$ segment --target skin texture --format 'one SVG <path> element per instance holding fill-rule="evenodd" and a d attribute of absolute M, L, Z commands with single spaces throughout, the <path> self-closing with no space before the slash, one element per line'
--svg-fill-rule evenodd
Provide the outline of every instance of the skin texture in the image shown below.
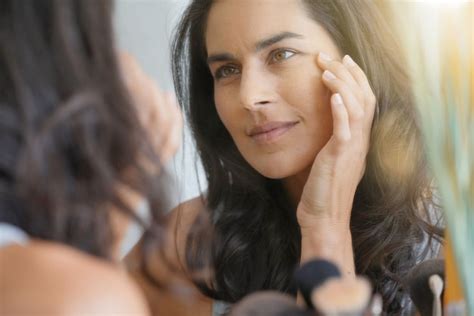
<path fill-rule="evenodd" d="M 209 67 L 214 77 L 214 97 L 218 113 L 241 153 L 251 166 L 266 177 L 282 179 L 297 208 L 297 216 L 302 232 L 302 261 L 317 255 L 327 256 L 338 263 L 349 276 L 354 274 L 352 247 L 349 226 L 351 209 L 355 191 L 365 169 L 365 158 L 368 150 L 370 131 L 375 105 L 375 98 L 364 73 L 346 56 L 342 62 L 342 57 L 333 41 L 322 27 L 308 16 L 300 2 L 283 0 L 269 1 L 245 1 L 228 0 L 215 2 L 211 10 L 208 19 L 206 34 Z M 248 135 L 252 128 L 271 121 L 296 123 L 287 132 L 269 142 L 259 142 Z M 289 33 L 293 35 L 268 45 L 268 40 Z"/>
<path fill-rule="evenodd" d="M 317 54 L 322 51 L 339 58 L 337 48 L 325 30 L 302 13 L 298 3 L 294 1 L 277 1 L 278 3 L 259 1 L 257 5 L 250 1 L 217 1 L 210 12 L 206 34 L 206 44 L 209 56 L 225 53 L 235 58 L 208 64 L 215 79 L 215 101 L 218 113 L 244 158 L 260 173 L 266 177 L 279 179 L 291 177 L 307 171 L 317 154 L 330 138 L 332 131 L 331 111 L 329 101 L 330 94 L 321 79 L 322 70 L 317 64 Z M 299 123 L 276 142 L 261 145 L 248 135 L 248 130 L 255 126 L 273 121 Z M 301 36 L 297 38 L 288 38 L 257 51 L 255 44 L 284 32 L 291 32 Z M 229 73 L 225 78 L 217 79 L 215 74 L 219 71 Z"/>
<path fill-rule="evenodd" d="M 282 180 L 294 203 L 302 235 L 301 263 L 316 256 L 334 261 L 347 276 L 354 276 L 354 265 L 351 234 L 349 226 L 350 215 L 354 193 L 364 171 L 375 104 L 375 99 L 365 76 L 361 69 L 340 53 L 331 38 L 316 22 L 309 18 L 299 1 L 275 0 L 221 0 L 215 2 L 209 13 L 205 35 L 209 68 L 215 79 L 214 96 L 218 114 L 243 156 L 253 168 L 266 177 Z M 152 302 L 161 302 L 152 306 L 153 314 L 166 313 L 176 315 L 210 315 L 212 301 L 199 295 L 188 280 L 188 289 L 197 299 L 191 300 L 150 289 L 149 283 L 134 267 L 135 258 L 132 252 L 128 259 L 129 266 Z M 175 253 L 170 255 L 170 261 L 179 266 L 184 262 L 186 237 L 194 219 L 205 207 L 206 202 L 199 198 L 183 204 L 171 212 L 170 233 L 170 244 Z M 249 129 L 271 121 L 298 123 L 273 142 L 259 143 L 249 136 Z M 153 274 L 160 280 L 171 273 L 163 266 L 160 258 L 155 258 L 149 265 L 155 267 Z M 267 46 L 263 41 L 283 33 L 299 34 Z M 323 76 L 324 71 L 330 71 L 334 77 Z M 330 56 L 333 60 L 325 60 L 321 52 Z M 183 279 L 178 273 L 174 280 Z"/>

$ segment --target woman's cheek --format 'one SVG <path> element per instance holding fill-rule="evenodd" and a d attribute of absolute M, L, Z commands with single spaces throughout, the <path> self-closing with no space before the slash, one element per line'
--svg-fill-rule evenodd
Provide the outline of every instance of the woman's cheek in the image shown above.
<path fill-rule="evenodd" d="M 295 73 L 290 74 L 285 81 L 284 96 L 286 103 L 290 105 L 300 117 L 302 121 L 302 127 L 304 131 L 300 138 L 302 144 L 301 151 L 307 152 L 307 156 L 313 159 L 318 152 L 328 141 L 332 133 L 332 116 L 330 104 L 330 95 L 329 91 L 323 83 L 321 79 L 321 72 L 316 65 L 312 67 L 301 68 Z"/>
<path fill-rule="evenodd" d="M 236 118 L 237 113 L 238 109 L 235 103 L 236 97 L 232 97 L 231 91 L 226 91 L 226 89 L 216 89 L 214 95 L 215 104 L 217 113 L 220 119 L 228 131 L 232 134 L 234 129 L 232 123 L 238 121 L 231 118 Z"/>
<path fill-rule="evenodd" d="M 329 91 L 324 85 L 321 79 L 321 72 L 315 64 L 314 66 L 296 67 L 292 71 L 288 71 L 282 79 L 280 83 L 281 91 L 284 91 L 284 97 L 287 103 L 305 113 L 310 113 L 319 112 L 325 109 L 331 109 L 327 106 L 329 101 Z"/>

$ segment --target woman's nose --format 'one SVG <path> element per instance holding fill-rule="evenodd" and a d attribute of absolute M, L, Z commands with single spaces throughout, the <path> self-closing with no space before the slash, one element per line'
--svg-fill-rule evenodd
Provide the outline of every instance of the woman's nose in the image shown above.
<path fill-rule="evenodd" d="M 253 111 L 258 110 L 260 107 L 265 106 L 275 101 L 275 95 L 276 93 L 271 74 L 261 69 L 244 69 L 241 76 L 240 89 L 240 95 L 241 103 L 246 110 Z"/>

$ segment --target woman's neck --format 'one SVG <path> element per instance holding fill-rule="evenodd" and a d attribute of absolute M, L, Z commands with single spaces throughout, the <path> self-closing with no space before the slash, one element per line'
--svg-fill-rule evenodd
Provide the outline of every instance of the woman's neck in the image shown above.
<path fill-rule="evenodd" d="M 283 186 L 287 192 L 292 204 L 296 208 L 301 198 L 302 193 L 305 185 L 307 181 L 312 166 L 309 167 L 296 174 L 286 178 L 282 180 Z"/>

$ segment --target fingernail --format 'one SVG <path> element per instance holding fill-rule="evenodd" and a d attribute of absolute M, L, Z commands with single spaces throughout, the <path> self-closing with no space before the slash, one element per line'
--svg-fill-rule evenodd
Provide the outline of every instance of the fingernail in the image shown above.
<path fill-rule="evenodd" d="M 353 60 L 349 55 L 345 55 L 343 59 L 343 64 L 348 67 L 351 67 L 356 65 L 356 64 Z"/>
<path fill-rule="evenodd" d="M 328 62 L 332 60 L 330 56 L 322 52 L 320 52 L 319 55 L 320 60 L 324 62 Z"/>
<path fill-rule="evenodd" d="M 328 70 L 325 70 L 323 74 L 323 78 L 327 80 L 332 80 L 336 79 L 336 77 L 333 73 Z"/>
<path fill-rule="evenodd" d="M 340 94 L 339 93 L 335 93 L 337 94 L 334 94 L 333 98 L 333 102 L 336 104 L 341 105 L 343 104 L 343 100 Z"/>

